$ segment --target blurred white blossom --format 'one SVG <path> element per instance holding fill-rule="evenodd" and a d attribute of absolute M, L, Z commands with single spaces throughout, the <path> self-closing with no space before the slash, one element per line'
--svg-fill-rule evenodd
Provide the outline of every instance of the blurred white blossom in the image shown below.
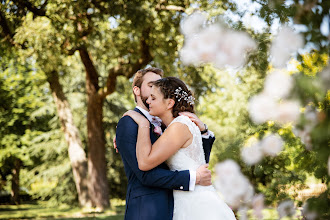
<path fill-rule="evenodd" d="M 262 211 L 264 208 L 264 195 L 262 194 L 257 194 L 259 195 L 255 195 L 253 199 L 252 204 L 254 214 L 257 218 L 258 219 L 263 219 L 263 216 Z"/>
<path fill-rule="evenodd" d="M 247 178 L 241 173 L 240 168 L 236 162 L 232 160 L 226 160 L 226 161 L 219 163 L 215 167 L 215 169 L 217 176 L 214 184 L 218 191 L 220 191 L 224 198 L 226 202 L 231 208 L 236 209 L 240 206 L 242 202 L 247 202 L 252 198 L 254 191 L 252 186 Z"/>
<path fill-rule="evenodd" d="M 286 216 L 291 216 L 295 215 L 296 212 L 295 207 L 293 201 L 289 200 L 287 200 L 282 202 L 278 205 L 277 209 L 279 216 L 280 219 Z"/>
<path fill-rule="evenodd" d="M 227 30 L 225 30 L 219 40 L 219 46 L 217 52 L 216 58 L 214 62 L 215 66 L 219 68 L 223 68 L 227 65 L 234 67 L 238 67 L 243 66 L 246 60 L 246 53 L 254 50 L 258 47 L 255 42 L 247 33 Z"/>
<path fill-rule="evenodd" d="M 324 89 L 326 90 L 330 90 L 330 63 L 326 68 L 325 67 L 321 73 L 319 73 L 322 80 Z"/>
<path fill-rule="evenodd" d="M 249 113 L 251 117 L 251 118 L 255 123 L 260 124 L 265 122 L 274 118 L 276 114 L 276 107 L 277 105 L 275 101 L 264 93 L 261 93 L 251 98 L 249 102 Z"/>
<path fill-rule="evenodd" d="M 266 154 L 264 155 L 274 156 L 278 155 L 278 154 L 283 148 L 284 143 L 282 139 L 279 135 L 271 134 L 267 136 L 261 141 L 261 145 L 262 151 Z"/>
<path fill-rule="evenodd" d="M 294 124 L 299 118 L 300 112 L 300 107 L 298 102 L 296 101 L 288 101 L 284 100 L 286 101 L 281 102 L 277 108 L 276 111 L 275 120 L 279 123 L 281 124 L 292 123 Z"/>
<path fill-rule="evenodd" d="M 247 190 L 246 188 L 245 194 L 242 199 L 242 202 L 246 204 L 251 203 L 253 200 L 254 194 L 255 194 L 253 186 L 249 183 L 247 185 Z"/>
<path fill-rule="evenodd" d="M 241 66 L 245 63 L 246 57 L 246 53 L 256 49 L 257 45 L 256 43 L 247 33 L 230 30 L 218 24 L 213 24 L 203 27 L 206 22 L 206 17 L 200 13 L 194 13 L 183 21 L 180 29 L 185 36 L 185 42 L 183 47 L 180 52 L 180 58 L 185 65 L 193 64 L 194 65 L 198 65 L 202 63 L 212 63 L 219 68 L 223 68 L 228 65 L 230 66 L 237 67 Z"/>
<path fill-rule="evenodd" d="M 205 28 L 197 35 L 198 41 L 197 50 L 195 50 L 195 53 L 197 53 L 201 62 L 206 63 L 210 62 L 214 62 L 217 52 L 221 50 L 221 43 L 220 39 L 223 34 L 224 36 L 223 29 L 218 25 L 211 25 Z"/>
<path fill-rule="evenodd" d="M 303 130 L 294 128 L 293 130 L 292 130 L 295 136 L 300 138 L 301 142 L 304 144 L 306 149 L 308 150 L 312 150 L 312 146 L 311 137 L 309 131 L 306 129 Z"/>
<path fill-rule="evenodd" d="M 318 117 L 318 113 L 309 106 L 308 105 L 305 109 L 304 114 L 305 122 L 303 128 L 297 129 L 299 128 L 295 128 L 292 130 L 296 137 L 299 137 L 301 141 L 305 146 L 306 149 L 308 150 L 312 150 L 312 145 L 311 132 L 316 125 L 319 121 Z"/>
<path fill-rule="evenodd" d="M 315 125 L 319 122 L 318 117 L 318 113 L 309 106 L 307 106 L 304 113 L 304 116 L 307 122 L 307 125 L 305 126 L 308 131 L 311 131 Z"/>
<path fill-rule="evenodd" d="M 201 63 L 199 56 L 199 53 L 195 52 L 198 50 L 199 39 L 197 37 L 193 37 L 186 40 L 185 44 L 187 44 L 181 49 L 180 54 L 180 58 L 183 64 L 186 65 L 192 64 L 197 65 Z"/>
<path fill-rule="evenodd" d="M 292 77 L 288 74 L 282 71 L 272 71 L 266 78 L 264 86 L 264 92 L 269 96 L 277 99 L 284 98 L 288 96 L 293 85 L 293 81 Z"/>
<path fill-rule="evenodd" d="M 259 162 L 263 157 L 263 155 L 261 147 L 258 141 L 257 143 L 255 143 L 250 146 L 246 146 L 242 148 L 241 152 L 241 156 L 244 162 L 248 165 L 253 165 Z"/>
<path fill-rule="evenodd" d="M 303 47 L 304 43 L 303 37 L 299 34 L 294 33 L 294 32 L 291 28 L 287 27 L 283 27 L 279 32 L 277 36 L 274 39 L 270 50 L 272 58 L 272 62 L 275 67 L 277 68 L 281 68 L 285 67 L 286 62 L 289 60 L 291 55 L 295 52 L 297 52 L 298 49 Z"/>
<path fill-rule="evenodd" d="M 180 26 L 181 27 L 181 31 L 184 35 L 189 36 L 198 33 L 202 27 L 205 22 L 206 22 L 207 18 L 205 14 L 200 12 L 195 12 L 183 20 Z"/>
<path fill-rule="evenodd" d="M 317 219 L 318 216 L 316 212 L 314 211 L 310 211 L 308 207 L 308 203 L 305 203 L 303 206 L 303 208 L 301 212 L 302 212 L 302 217 L 303 215 L 304 219 L 309 220 L 313 220 Z"/>
<path fill-rule="evenodd" d="M 248 220 L 248 214 L 247 216 L 248 208 L 247 206 L 243 206 L 238 209 L 239 220 Z"/>

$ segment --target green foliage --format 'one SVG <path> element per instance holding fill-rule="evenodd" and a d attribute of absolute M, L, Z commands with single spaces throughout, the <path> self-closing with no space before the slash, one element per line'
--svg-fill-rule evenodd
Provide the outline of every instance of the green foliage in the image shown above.
<path fill-rule="evenodd" d="M 36 117 L 33 115 L 34 111 L 44 105 L 44 90 L 40 89 L 40 85 L 44 84 L 44 78 L 39 74 L 28 67 L 22 66 L 14 59 L 1 66 L 6 67 L 1 70 L 0 95 L 2 101 L 0 108 L 0 137 L 1 135 L 0 146 L 1 150 L 0 157 L 0 163 L 2 178 L 6 179 L 7 174 L 11 174 L 11 170 L 15 161 L 18 160 L 23 162 L 24 166 L 30 165 L 32 163 L 28 150 L 31 139 L 39 134 L 47 126 L 47 122 L 51 116 L 47 114 L 41 114 Z"/>
<path fill-rule="evenodd" d="M 87 48 L 99 74 L 99 87 L 105 86 L 110 69 L 119 65 L 128 66 L 141 58 L 141 39 L 145 40 L 152 58 L 148 65 L 160 67 L 165 70 L 165 76 L 178 76 L 186 82 L 196 94 L 197 113 L 215 134 L 216 138 L 211 157 L 211 168 L 218 162 L 228 158 L 236 160 L 255 187 L 255 191 L 265 193 L 267 204 L 274 204 L 286 198 L 297 198 L 290 191 L 306 187 L 306 178 L 310 175 L 324 183 L 330 188 L 326 164 L 329 156 L 329 136 L 330 131 L 329 92 L 318 74 L 328 64 L 329 40 L 320 31 L 320 23 L 329 14 L 330 1 L 314 1 L 309 5 L 307 1 L 257 0 L 261 7 L 253 13 L 264 20 L 268 25 L 263 33 L 258 33 L 243 25 L 242 19 L 246 12 L 239 10 L 239 6 L 232 0 L 216 1 L 117 1 L 84 1 L 54 0 L 50 1 L 30 0 L 31 5 L 39 10 L 33 12 L 21 4 L 17 4 L 13 1 L 3 0 L 0 12 L 4 15 L 13 31 L 15 47 L 0 43 L 0 61 L 1 75 L 0 86 L 0 150 L 1 177 L 5 180 L 10 173 L 12 162 L 18 158 L 24 165 L 22 172 L 22 185 L 27 187 L 35 198 L 49 200 L 53 204 L 64 203 L 77 204 L 77 197 L 67 153 L 67 147 L 59 127 L 54 105 L 44 78 L 54 70 L 60 73 L 63 89 L 71 105 L 75 124 L 79 129 L 83 145 L 87 144 L 85 70 L 77 51 L 80 48 Z M 310 53 L 299 55 L 297 68 L 300 73 L 294 73 L 296 85 L 292 93 L 292 98 L 299 99 L 304 106 L 309 105 L 318 110 L 320 119 L 311 134 L 313 150 L 306 150 L 302 142 L 292 134 L 291 127 L 281 128 L 271 123 L 260 125 L 253 124 L 249 118 L 247 107 L 249 99 L 255 94 L 261 91 L 267 71 L 271 68 L 269 64 L 269 46 L 271 42 L 271 26 L 276 20 L 289 25 L 294 22 L 303 25 L 305 41 L 315 49 Z M 183 37 L 178 30 L 181 19 L 192 13 L 196 7 L 209 13 L 210 20 L 223 22 L 231 28 L 248 32 L 257 42 L 258 50 L 250 54 L 246 67 L 240 71 L 232 70 L 226 71 L 214 69 L 211 65 L 196 66 L 184 66 L 180 63 L 178 50 L 183 46 Z M 126 78 L 133 73 L 126 73 L 118 77 L 115 91 L 105 99 L 103 118 L 107 152 L 106 156 L 111 197 L 125 198 L 126 179 L 120 156 L 114 152 L 112 141 L 118 120 L 127 109 L 132 109 L 135 105 L 131 89 L 131 80 Z M 269 132 L 278 133 L 286 142 L 284 150 L 276 158 L 266 157 L 258 165 L 246 166 L 241 159 L 240 152 L 247 140 L 252 137 L 261 138 Z M 327 192 L 310 200 L 311 207 L 326 214 Z M 222 16 L 228 10 L 238 16 L 238 21 Z M 160 7 L 174 4 L 180 10 L 165 10 Z M 0 26 L 1 36 L 6 38 L 4 26 Z M 297 126 L 304 127 L 304 123 Z"/>

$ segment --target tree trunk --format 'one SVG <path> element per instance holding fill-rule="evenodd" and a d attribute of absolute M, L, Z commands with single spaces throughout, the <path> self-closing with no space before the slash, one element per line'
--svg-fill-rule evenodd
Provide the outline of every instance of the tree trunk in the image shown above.
<path fill-rule="evenodd" d="M 20 204 L 19 195 L 19 179 L 21 164 L 21 160 L 17 159 L 15 159 L 14 164 L 14 166 L 12 170 L 12 178 L 11 182 L 12 182 L 11 194 L 12 198 L 12 203 L 16 205 Z"/>
<path fill-rule="evenodd" d="M 89 188 L 89 192 L 92 199 L 94 205 L 101 210 L 110 206 L 109 195 L 109 188 L 106 173 L 107 167 L 106 169 L 105 148 L 105 142 L 103 126 L 102 120 L 103 118 L 103 100 L 100 96 L 93 94 L 88 94 L 87 126 L 88 128 L 88 162 Z"/>
<path fill-rule="evenodd" d="M 97 71 L 89 54 L 86 48 L 81 47 L 79 51 L 81 59 L 85 67 L 86 73 L 86 78 L 87 106 L 87 122 L 88 144 L 88 170 L 89 182 L 88 184 L 89 194 L 92 199 L 93 205 L 102 210 L 110 206 L 109 195 L 109 188 L 106 174 L 107 172 L 105 153 L 105 141 L 103 125 L 103 107 L 104 97 L 99 94 L 98 75 Z"/>
<path fill-rule="evenodd" d="M 87 161 L 86 156 L 79 134 L 77 127 L 74 125 L 72 113 L 68 102 L 63 92 L 63 88 L 59 81 L 59 77 L 57 72 L 53 72 L 49 75 L 47 75 L 47 80 L 48 80 L 57 109 L 58 115 L 61 123 L 61 127 L 65 135 L 66 141 L 69 147 L 68 152 L 72 168 L 75 183 L 78 195 L 79 202 L 82 207 L 91 207 L 92 203 L 88 192 L 87 165 Z"/>

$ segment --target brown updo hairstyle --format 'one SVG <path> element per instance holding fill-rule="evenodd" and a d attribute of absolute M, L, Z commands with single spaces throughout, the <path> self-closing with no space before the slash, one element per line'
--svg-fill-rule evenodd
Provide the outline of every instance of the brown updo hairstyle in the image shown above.
<path fill-rule="evenodd" d="M 186 91 L 187 96 L 191 96 L 193 97 L 192 93 L 187 87 L 183 81 L 176 77 L 166 77 L 156 81 L 150 82 L 150 84 L 159 88 L 161 93 L 163 94 L 165 99 L 169 98 L 174 100 L 176 102 L 175 103 L 172 109 L 172 113 L 174 117 L 180 116 L 179 115 L 179 113 L 185 111 L 189 112 L 194 113 L 194 104 L 191 104 L 186 101 L 188 100 L 184 100 L 184 98 L 177 97 L 176 93 L 175 95 L 175 90 L 181 87 L 182 91 L 179 93 L 181 94 Z"/>

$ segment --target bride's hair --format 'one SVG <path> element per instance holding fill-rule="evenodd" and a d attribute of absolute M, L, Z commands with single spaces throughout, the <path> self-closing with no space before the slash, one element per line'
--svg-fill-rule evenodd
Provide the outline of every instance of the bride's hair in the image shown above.
<path fill-rule="evenodd" d="M 185 111 L 189 112 L 194 113 L 194 100 L 192 92 L 188 89 L 184 82 L 178 78 L 174 77 L 166 77 L 156 81 L 150 82 L 150 84 L 159 88 L 161 93 L 163 94 L 165 99 L 169 98 L 174 100 L 176 102 L 175 103 L 172 109 L 172 113 L 174 117 L 180 116 L 179 115 L 179 113 Z"/>

